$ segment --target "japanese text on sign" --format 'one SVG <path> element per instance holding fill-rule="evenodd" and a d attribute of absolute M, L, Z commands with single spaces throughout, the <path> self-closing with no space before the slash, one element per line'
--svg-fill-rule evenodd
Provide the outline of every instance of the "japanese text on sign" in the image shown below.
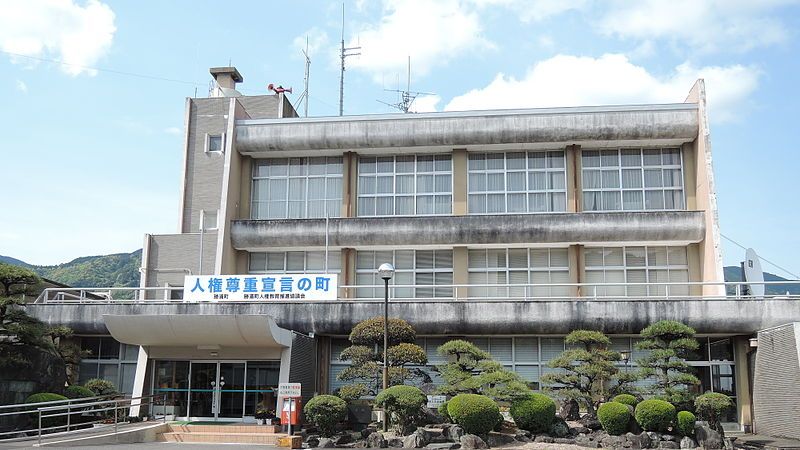
<path fill-rule="evenodd" d="M 271 300 L 336 300 L 337 294 L 338 279 L 337 274 L 251 274 L 247 275 L 220 275 L 186 276 L 183 291 L 183 301 L 248 301 Z"/>

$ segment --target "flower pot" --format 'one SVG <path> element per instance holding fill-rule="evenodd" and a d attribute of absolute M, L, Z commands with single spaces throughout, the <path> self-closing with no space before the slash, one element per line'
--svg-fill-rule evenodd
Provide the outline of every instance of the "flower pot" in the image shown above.
<path fill-rule="evenodd" d="M 256 419 L 257 424 L 260 425 L 264 425 L 265 420 L 263 419 Z"/>

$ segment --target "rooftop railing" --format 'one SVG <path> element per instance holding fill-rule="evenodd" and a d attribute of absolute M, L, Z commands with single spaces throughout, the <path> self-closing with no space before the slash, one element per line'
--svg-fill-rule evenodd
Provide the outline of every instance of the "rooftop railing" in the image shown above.
<path fill-rule="evenodd" d="M 768 281 L 758 283 L 728 282 L 662 282 L 640 283 L 563 283 L 541 284 L 501 284 L 389 285 L 389 301 L 400 302 L 439 301 L 443 302 L 462 301 L 574 301 L 597 300 L 602 301 L 675 300 L 786 299 L 800 299 L 800 280 Z M 49 288 L 44 290 L 34 303 L 40 304 L 131 303 L 200 303 L 195 300 L 183 298 L 183 287 L 115 287 L 111 288 Z M 384 285 L 344 285 L 338 287 L 337 301 L 383 301 Z M 751 295 L 750 286 L 763 285 L 766 292 L 763 296 Z M 319 303 L 319 300 L 296 299 L 281 299 L 274 302 L 307 303 Z M 274 300 L 219 300 L 219 302 L 254 303 L 270 302 Z"/>

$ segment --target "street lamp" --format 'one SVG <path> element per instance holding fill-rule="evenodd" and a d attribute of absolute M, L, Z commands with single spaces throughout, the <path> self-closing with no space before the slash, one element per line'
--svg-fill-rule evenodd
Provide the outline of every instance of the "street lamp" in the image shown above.
<path fill-rule="evenodd" d="M 393 265 L 389 263 L 383 263 L 378 269 L 378 274 L 384 281 L 384 335 L 383 358 L 383 388 L 385 391 L 388 387 L 388 318 L 389 280 L 393 277 L 395 269 Z M 384 432 L 388 430 L 388 416 L 384 410 L 383 425 Z"/>
<path fill-rule="evenodd" d="M 627 350 L 620 351 L 621 359 L 625 365 L 626 371 L 625 371 L 627 374 L 628 370 L 628 365 L 630 360 L 631 354 L 631 352 Z"/>

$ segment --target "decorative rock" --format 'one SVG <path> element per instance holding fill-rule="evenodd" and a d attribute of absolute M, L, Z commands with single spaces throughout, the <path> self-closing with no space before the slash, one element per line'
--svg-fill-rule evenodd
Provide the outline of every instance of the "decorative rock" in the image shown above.
<path fill-rule="evenodd" d="M 524 443 L 531 442 L 531 438 L 530 437 L 531 433 L 528 431 L 519 431 L 515 434 L 514 439 L 518 442 L 522 442 Z"/>
<path fill-rule="evenodd" d="M 359 432 L 355 432 L 351 433 L 350 432 L 351 442 L 357 442 L 357 441 L 365 439 L 365 437 L 370 433 L 364 434 L 362 430 Z"/>
<path fill-rule="evenodd" d="M 456 443 L 431 443 L 433 444 L 429 444 L 424 448 L 428 449 L 437 450 L 455 450 L 460 449 L 460 444 Z"/>
<path fill-rule="evenodd" d="M 464 434 L 460 439 L 461 449 L 466 450 L 487 449 L 488 445 L 479 437 L 475 435 L 471 434 Z"/>
<path fill-rule="evenodd" d="M 572 438 L 554 438 L 552 443 L 559 444 L 564 444 L 575 445 L 576 441 Z"/>
<path fill-rule="evenodd" d="M 707 450 L 717 449 L 721 449 L 725 448 L 724 442 L 724 438 L 721 434 L 707 426 L 708 425 L 697 423 L 695 429 L 696 439 L 699 446 Z"/>
<path fill-rule="evenodd" d="M 349 434 L 342 434 L 336 436 L 332 438 L 333 443 L 337 446 L 339 446 L 350 443 L 353 441 L 352 436 Z"/>
<path fill-rule="evenodd" d="M 630 433 L 625 434 L 625 439 L 631 444 L 629 448 L 636 449 L 646 449 L 651 447 L 651 441 L 650 437 L 647 433 L 643 432 L 638 434 Z"/>
<path fill-rule="evenodd" d="M 663 449 L 679 449 L 680 445 L 676 442 L 672 441 L 661 441 L 658 448 Z"/>
<path fill-rule="evenodd" d="M 681 439 L 680 444 L 680 448 L 683 449 L 695 449 L 699 446 L 698 445 L 696 441 L 690 437 L 686 436 Z"/>
<path fill-rule="evenodd" d="M 625 443 L 626 443 L 626 439 L 622 436 L 612 436 L 610 435 L 605 437 L 600 441 L 603 448 L 610 448 L 617 449 L 622 448 Z"/>
<path fill-rule="evenodd" d="M 461 437 L 465 435 L 463 428 L 457 425 L 453 425 L 455 426 L 450 427 L 448 431 L 448 436 L 451 441 L 456 442 L 460 442 Z"/>
<path fill-rule="evenodd" d="M 426 427 L 421 429 L 424 434 L 426 444 L 431 442 L 438 443 L 442 443 L 447 442 L 447 439 L 442 428 Z M 416 431 L 420 431 L 419 429 Z"/>
<path fill-rule="evenodd" d="M 308 435 L 306 439 L 306 442 L 310 448 L 314 448 L 319 446 L 320 440 L 319 436 L 315 435 Z"/>
<path fill-rule="evenodd" d="M 551 437 L 543 434 L 541 435 L 537 435 L 535 439 L 534 440 L 535 443 L 553 443 L 555 439 Z"/>
<path fill-rule="evenodd" d="M 594 430 L 598 430 L 602 428 L 602 426 L 597 417 L 589 414 L 585 414 L 580 420 L 581 425 L 587 428 Z"/>
<path fill-rule="evenodd" d="M 558 414 L 561 418 L 565 420 L 576 421 L 580 419 L 580 409 L 579 405 L 577 401 L 573 399 L 568 399 L 563 402 L 561 406 Z"/>
<path fill-rule="evenodd" d="M 489 447 L 496 447 L 508 444 L 515 442 L 515 436 L 510 434 L 496 432 L 492 431 L 486 437 L 486 442 Z"/>
<path fill-rule="evenodd" d="M 591 436 L 583 434 L 579 434 L 575 439 L 575 444 L 579 446 L 591 448 L 600 448 L 600 442 L 594 440 Z"/>
<path fill-rule="evenodd" d="M 678 440 L 676 436 L 669 434 L 661 434 L 661 440 L 664 441 L 676 441 Z"/>
<path fill-rule="evenodd" d="M 426 443 L 424 439 L 424 433 L 419 432 L 415 432 L 410 435 L 406 436 L 403 440 L 402 448 L 420 448 L 425 447 Z"/>
<path fill-rule="evenodd" d="M 570 435 L 570 429 L 565 420 L 557 417 L 551 426 L 550 432 L 549 434 L 554 437 L 560 438 L 564 438 Z"/>
<path fill-rule="evenodd" d="M 583 426 L 575 426 L 577 427 L 572 427 L 570 430 L 572 434 L 576 435 L 581 434 L 587 434 L 591 432 L 592 431 L 588 428 Z"/>
<path fill-rule="evenodd" d="M 387 443 L 389 447 L 396 448 L 402 448 L 403 444 L 404 438 L 399 436 L 390 436 L 392 437 L 387 437 Z"/>
<path fill-rule="evenodd" d="M 320 438 L 318 441 L 318 448 L 335 448 L 336 446 L 334 443 L 332 439 L 326 438 Z"/>
<path fill-rule="evenodd" d="M 661 437 L 659 433 L 655 432 L 647 432 L 648 435 L 653 443 L 655 444 L 661 440 Z"/>
<path fill-rule="evenodd" d="M 377 432 L 373 432 L 367 436 L 366 441 L 368 448 L 388 448 L 388 442 L 381 433 Z"/>

